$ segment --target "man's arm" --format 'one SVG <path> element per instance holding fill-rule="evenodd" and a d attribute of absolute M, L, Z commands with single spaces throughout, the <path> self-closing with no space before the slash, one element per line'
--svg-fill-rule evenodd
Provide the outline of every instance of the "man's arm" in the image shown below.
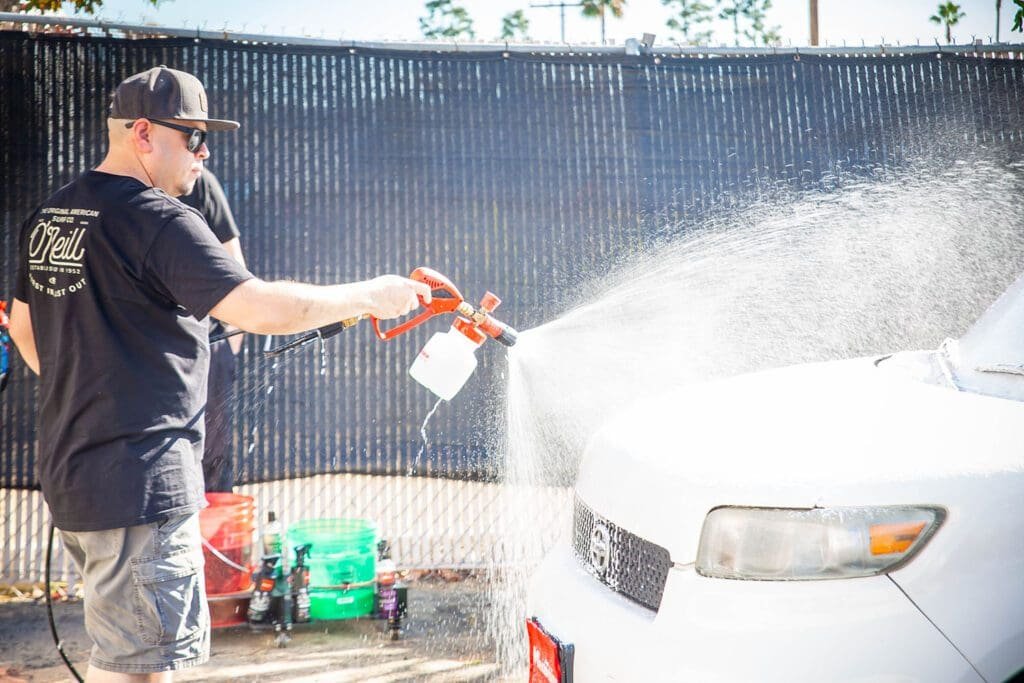
<path fill-rule="evenodd" d="M 235 237 L 221 244 L 233 259 L 244 267 L 246 266 L 244 256 L 240 244 L 239 237 Z M 237 334 L 226 340 L 230 347 L 233 354 L 237 355 L 240 351 L 243 343 L 243 335 Z M 234 331 L 229 328 L 227 332 Z"/>
<path fill-rule="evenodd" d="M 240 244 L 240 239 L 236 237 L 222 243 L 223 247 L 234 260 L 244 267 L 246 267 L 246 264 Z"/>
<path fill-rule="evenodd" d="M 395 275 L 384 275 L 370 280 L 338 285 L 324 286 L 285 281 L 269 282 L 254 278 L 241 283 L 211 309 L 210 314 L 219 320 L 252 333 L 282 335 L 302 332 L 366 314 L 383 319 L 399 317 L 419 307 L 419 296 L 425 303 L 430 301 L 431 291 L 428 285 Z"/>
<path fill-rule="evenodd" d="M 9 329 L 10 337 L 26 364 L 35 374 L 39 375 L 39 359 L 32 328 L 30 306 L 14 297 L 12 304 L 13 306 L 10 314 Z"/>

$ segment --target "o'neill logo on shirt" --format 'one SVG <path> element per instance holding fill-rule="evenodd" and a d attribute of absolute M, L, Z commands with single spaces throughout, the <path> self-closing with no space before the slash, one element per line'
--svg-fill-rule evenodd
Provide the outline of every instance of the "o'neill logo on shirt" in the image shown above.
<path fill-rule="evenodd" d="M 86 286 L 83 270 L 85 255 L 84 237 L 91 220 L 99 216 L 99 212 L 94 210 L 56 207 L 44 207 L 40 211 L 37 221 L 28 236 L 28 267 L 30 284 L 38 292 L 54 298 L 62 297 L 80 290 Z"/>

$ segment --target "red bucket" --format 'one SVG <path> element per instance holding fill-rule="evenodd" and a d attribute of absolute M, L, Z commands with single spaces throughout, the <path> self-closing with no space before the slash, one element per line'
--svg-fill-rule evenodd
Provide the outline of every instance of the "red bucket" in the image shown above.
<path fill-rule="evenodd" d="M 209 505 L 199 513 L 201 532 L 204 539 L 205 579 L 207 594 L 212 596 L 246 591 L 251 588 L 251 568 L 254 525 L 254 501 L 252 497 L 228 493 L 207 493 L 206 497 Z"/>

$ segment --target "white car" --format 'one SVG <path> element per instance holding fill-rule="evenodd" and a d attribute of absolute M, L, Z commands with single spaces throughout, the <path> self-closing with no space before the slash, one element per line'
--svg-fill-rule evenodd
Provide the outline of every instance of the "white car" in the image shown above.
<path fill-rule="evenodd" d="M 784 368 L 681 389 L 636 405 L 597 432 L 587 447 L 576 483 L 573 542 L 550 553 L 532 579 L 529 598 L 531 680 L 639 681 L 1005 681 L 1024 671 L 1024 281 L 1021 277 L 959 341 L 947 341 L 940 349 Z"/>

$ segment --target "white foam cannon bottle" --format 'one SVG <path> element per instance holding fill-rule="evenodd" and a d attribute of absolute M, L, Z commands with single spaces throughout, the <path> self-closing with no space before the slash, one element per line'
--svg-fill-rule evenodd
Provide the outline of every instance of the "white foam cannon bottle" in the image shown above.
<path fill-rule="evenodd" d="M 490 336 L 506 346 L 513 346 L 518 337 L 515 330 L 488 315 L 500 304 L 500 299 L 488 291 L 477 310 L 463 301 L 456 310 L 460 315 L 448 331 L 434 334 L 417 356 L 409 371 L 410 376 L 443 400 L 449 401 L 459 392 L 476 368 L 478 362 L 474 352 Z"/>
<path fill-rule="evenodd" d="M 518 332 L 490 315 L 502 302 L 496 295 L 487 291 L 477 309 L 468 303 L 452 282 L 439 272 L 427 267 L 418 267 L 410 275 L 410 279 L 427 284 L 431 290 L 430 302 L 419 301 L 424 311 L 390 329 L 382 329 L 379 319 L 371 317 L 373 328 L 379 339 L 386 341 L 405 333 L 439 314 L 455 313 L 457 317 L 449 332 L 434 335 L 420 353 L 410 369 L 410 375 L 442 399 L 449 400 L 460 390 L 476 367 L 475 351 L 488 336 L 507 346 L 515 345 Z"/>

